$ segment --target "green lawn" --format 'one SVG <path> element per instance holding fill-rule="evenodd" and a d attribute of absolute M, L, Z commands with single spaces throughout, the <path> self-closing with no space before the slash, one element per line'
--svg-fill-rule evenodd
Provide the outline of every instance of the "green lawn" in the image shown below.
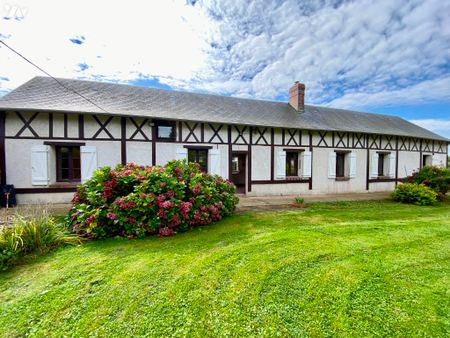
<path fill-rule="evenodd" d="M 365 337 L 369 336 L 408 337 L 414 336 L 445 337 L 450 336 L 450 203 L 429 207 L 408 206 L 386 201 L 324 204 L 314 204 L 308 209 L 240 214 L 213 225 L 169 238 L 150 238 L 143 240 L 110 240 L 93 242 L 77 247 L 67 247 L 0 274 L 0 335 L 7 337 L 35 336 L 60 337 L 192 336 L 196 337 L 285 336 L 316 336 Z"/>

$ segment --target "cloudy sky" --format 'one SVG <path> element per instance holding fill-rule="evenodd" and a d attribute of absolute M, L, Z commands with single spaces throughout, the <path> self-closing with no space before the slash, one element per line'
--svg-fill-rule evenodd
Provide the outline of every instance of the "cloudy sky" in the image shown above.
<path fill-rule="evenodd" d="M 247 1 L 243 0 L 203 1 L 188 0 L 114 1 L 0 0 L 0 39 L 55 76 L 127 83 L 138 85 L 274 100 L 287 100 L 288 89 L 296 79 L 306 83 L 306 103 L 381 113 L 396 114 L 450 138 L 450 0 L 394 0 L 360 1 L 327 0 Z M 43 74 L 2 46 L 0 50 L 0 96 L 8 92 L 34 76 Z"/>

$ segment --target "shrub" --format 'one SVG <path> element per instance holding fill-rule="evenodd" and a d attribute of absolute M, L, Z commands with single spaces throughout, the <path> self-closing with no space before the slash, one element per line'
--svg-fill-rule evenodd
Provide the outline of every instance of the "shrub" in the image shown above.
<path fill-rule="evenodd" d="M 295 198 L 295 203 L 301 205 L 303 205 L 305 201 L 304 202 L 304 198 L 298 197 Z"/>
<path fill-rule="evenodd" d="M 437 193 L 433 190 L 423 184 L 411 183 L 405 183 L 397 186 L 395 190 L 392 194 L 392 198 L 397 201 L 404 203 L 414 204 L 419 205 L 431 205 L 437 201 Z"/>
<path fill-rule="evenodd" d="M 26 219 L 21 216 L 15 216 L 11 224 L 4 227 L 0 230 L 0 269 L 4 269 L 15 264 L 17 260 L 26 255 L 32 253 L 44 253 L 60 246 L 79 244 L 83 240 L 79 237 L 69 233 L 63 224 L 56 223 L 55 219 L 46 215 L 43 215 L 39 217 L 31 219 Z"/>
<path fill-rule="evenodd" d="M 450 169 L 438 167 L 439 166 L 425 166 L 417 172 L 413 172 L 411 176 L 407 177 L 406 182 L 411 183 L 423 184 L 429 187 L 442 196 L 446 194 L 450 189 Z"/>
<path fill-rule="evenodd" d="M 134 164 L 119 165 L 114 169 L 106 167 L 96 171 L 91 179 L 79 187 L 73 198 L 73 206 L 66 218 L 69 229 L 75 233 L 90 238 L 99 238 L 115 236 L 122 236 L 130 239 L 156 234 L 163 236 L 169 236 L 196 226 L 208 224 L 232 213 L 238 201 L 235 195 L 235 186 L 231 183 L 218 176 L 209 175 L 201 172 L 198 164 L 181 161 L 170 161 L 165 167 L 138 166 Z"/>

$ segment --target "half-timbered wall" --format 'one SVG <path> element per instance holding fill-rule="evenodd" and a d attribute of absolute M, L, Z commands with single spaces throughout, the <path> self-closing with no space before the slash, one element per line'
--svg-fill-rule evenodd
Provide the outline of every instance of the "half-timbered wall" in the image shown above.
<path fill-rule="evenodd" d="M 319 131 L 253 126 L 225 125 L 224 124 L 180 121 L 176 122 L 176 137 L 173 141 L 157 140 L 155 136 L 155 121 L 149 118 L 49 112 L 20 112 L 12 111 L 4 113 L 5 119 L 4 152 L 7 160 L 5 166 L 7 182 L 15 185 L 19 193 L 34 192 L 30 173 L 31 167 L 30 152 L 31 146 L 55 142 L 77 142 L 86 146 L 93 146 L 97 149 L 98 166 L 114 166 L 119 163 L 134 162 L 146 165 L 164 164 L 169 160 L 178 158 L 179 148 L 195 145 L 214 148 L 220 152 L 221 176 L 229 178 L 230 156 L 234 151 L 247 153 L 248 168 L 247 179 L 247 192 L 254 195 L 273 194 L 335 193 L 391 190 L 400 179 L 410 174 L 422 165 L 422 156 L 427 154 L 432 155 L 434 164 L 445 165 L 447 158 L 447 143 L 410 137 L 378 135 L 351 132 Z M 282 151 L 305 153 L 309 153 L 312 161 L 312 175 L 304 177 L 300 174 L 296 179 L 278 178 L 276 174 L 277 154 Z M 356 175 L 348 180 L 330 179 L 327 172 L 329 153 L 338 151 L 352 152 L 356 160 Z M 383 153 L 395 158 L 395 171 L 384 177 L 372 177 L 373 158 L 376 153 Z M 69 191 L 56 185 L 56 174 L 53 169 L 50 173 L 50 187 L 47 191 Z M 50 149 L 49 158 L 49 168 L 54 168 L 56 160 L 54 150 Z"/>

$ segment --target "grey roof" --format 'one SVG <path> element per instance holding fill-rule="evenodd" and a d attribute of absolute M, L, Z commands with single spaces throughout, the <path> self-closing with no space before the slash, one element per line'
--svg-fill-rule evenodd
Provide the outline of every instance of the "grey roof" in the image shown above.
<path fill-rule="evenodd" d="M 94 105 L 73 92 L 64 88 L 50 77 L 35 77 L 0 99 L 0 110 L 30 110 L 106 114 L 159 118 L 232 124 L 294 128 L 313 130 L 349 131 L 367 133 L 418 137 L 445 141 L 449 140 L 398 117 L 394 116 L 364 113 L 338 109 L 306 105 L 304 112 L 300 113 L 291 107 L 288 103 L 248 99 L 168 90 L 164 90 L 109 83 L 66 79 L 57 79 L 65 86 L 83 95 L 96 104 Z"/>

